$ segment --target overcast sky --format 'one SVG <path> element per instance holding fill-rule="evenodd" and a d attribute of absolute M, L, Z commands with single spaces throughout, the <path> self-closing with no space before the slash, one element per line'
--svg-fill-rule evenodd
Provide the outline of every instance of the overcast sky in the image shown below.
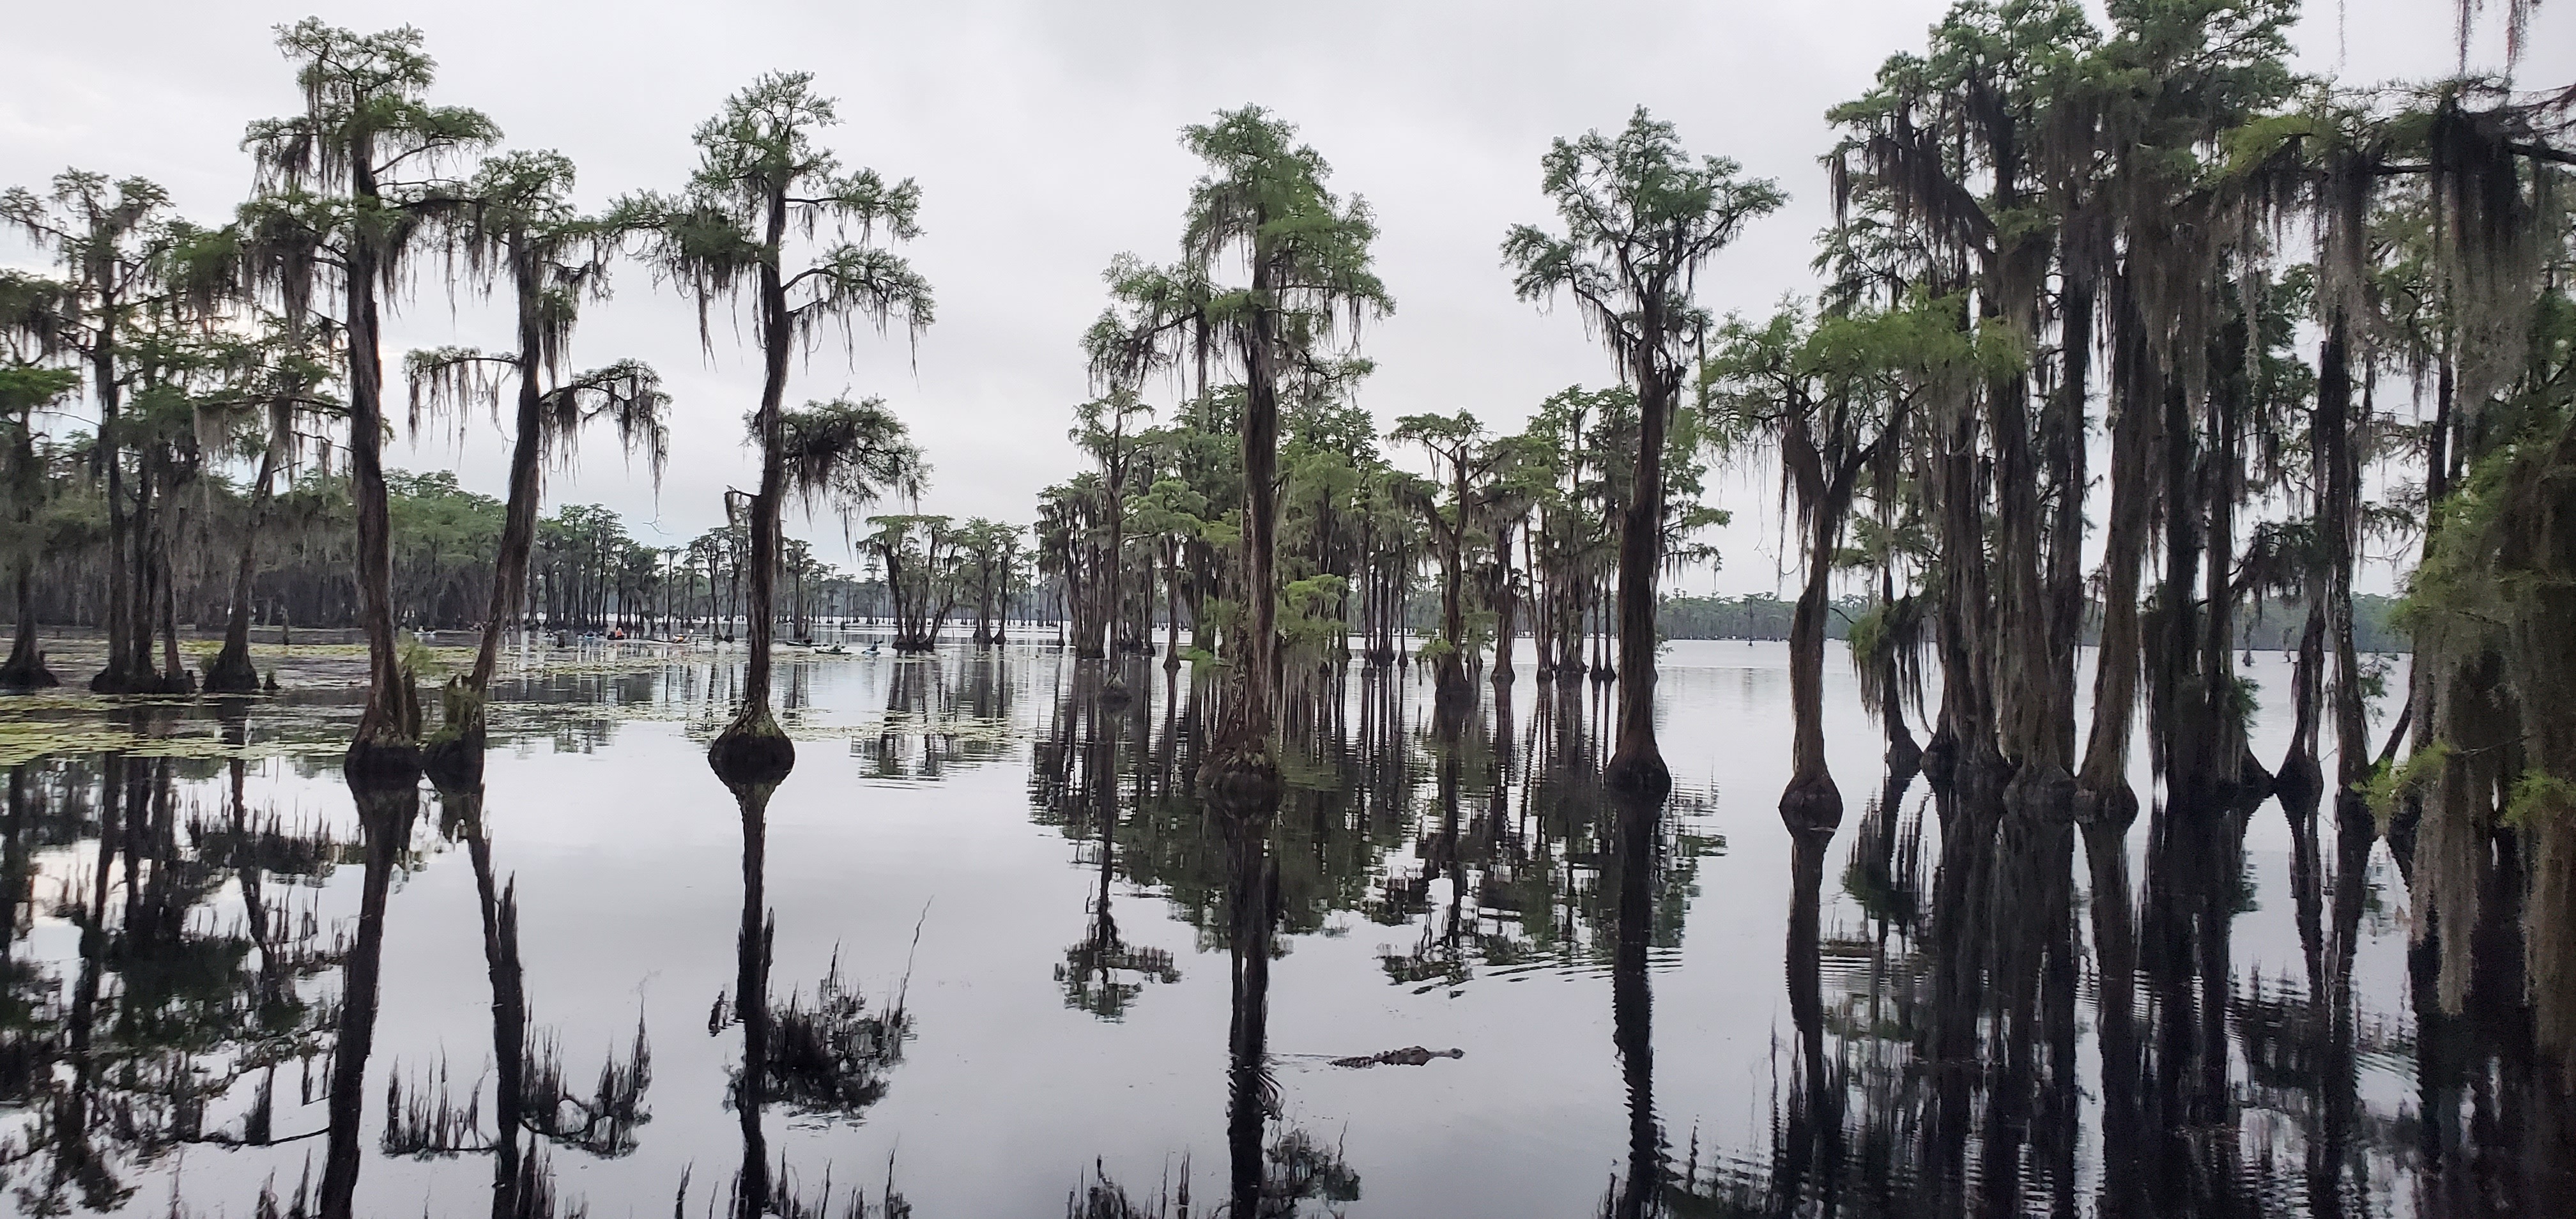
<path fill-rule="evenodd" d="M 1122 250 L 1168 261 L 1195 166 L 1176 133 L 1218 109 L 1256 101 L 1292 121 L 1333 166 L 1335 187 L 1367 198 L 1382 227 L 1377 260 L 1398 312 L 1362 336 L 1379 369 L 1359 398 L 1378 418 L 1463 408 L 1507 428 L 1555 389 L 1611 381 L 1611 365 L 1570 312 L 1547 315 L 1514 299 L 1496 248 L 1508 224 L 1546 219 L 1536 161 L 1552 137 L 1621 124 L 1638 103 L 1676 124 L 1688 149 L 1732 157 L 1791 192 L 1792 205 L 1758 225 L 1701 280 L 1711 306 L 1757 312 L 1809 284 L 1810 237 L 1826 222 L 1824 109 L 1859 94 L 1888 53 L 1919 48 L 1947 0 L 1602 0 L 1428 4 L 1373 0 L 1251 5 L 1173 0 L 626 4 L 467 0 L 425 4 L 154 0 L 112 5 L 24 5 L 12 18 L 12 86 L 0 95 L 0 184 L 37 185 L 66 165 L 160 180 L 191 219 L 222 221 L 250 185 L 243 125 L 298 108 L 271 27 L 312 13 L 359 30 L 418 24 L 441 68 L 433 100 L 484 109 L 515 147 L 559 149 L 580 165 L 583 202 L 679 184 L 694 160 L 687 133 L 729 93 L 766 69 L 812 70 L 846 121 L 824 137 L 848 163 L 921 184 L 923 236 L 903 249 L 935 288 L 939 320 L 917 345 L 862 337 L 849 357 L 830 344 L 795 372 L 790 399 L 880 394 L 905 417 L 936 470 L 923 510 L 1028 521 L 1037 489 L 1075 470 L 1067 408 L 1088 394 L 1077 336 L 1104 304 L 1100 272 Z M 615 300 L 590 308 L 572 357 L 584 367 L 631 355 L 657 365 L 676 396 L 671 466 L 658 492 L 601 437 L 576 470 L 552 476 L 547 502 L 602 502 L 629 516 L 639 537 L 675 546 L 721 520 L 721 490 L 754 479 L 740 419 L 758 395 L 758 366 L 722 330 L 712 359 L 699 349 L 692 309 L 633 266 L 620 269 Z M 2313 6 L 2298 35 L 2301 68 L 2358 81 L 2439 76 L 2453 67 L 2452 0 L 2352 0 Z M 1723 483 L 1725 570 L 1688 577 L 1688 591 L 1771 589 L 1778 568 L 1776 494 L 1756 471 Z M 428 283 L 391 327 L 396 343 L 507 345 L 503 320 Z M 505 441 L 480 417 L 462 444 L 445 432 L 388 453 L 397 467 L 455 467 L 469 487 L 501 495 Z M 2576 3 L 2541 8 L 2519 76 L 2535 87 L 2576 80 Z M 845 566 L 837 525 L 790 521 Z M 2500 0 L 2472 58 L 2500 62 Z"/>

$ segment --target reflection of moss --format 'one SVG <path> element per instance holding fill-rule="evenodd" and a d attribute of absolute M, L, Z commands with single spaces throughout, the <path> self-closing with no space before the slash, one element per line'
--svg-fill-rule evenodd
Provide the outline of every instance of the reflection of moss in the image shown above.
<path fill-rule="evenodd" d="M 52 1002 L 58 991 L 58 982 L 36 963 L 13 955 L 0 959 L 0 1105 L 23 1104 L 35 1096 L 39 1085 L 49 1080 L 54 1037 L 60 1018 Z"/>
<path fill-rule="evenodd" d="M 1472 719 L 1455 740 L 1416 731 L 1399 696 L 1324 729 L 1291 727 L 1277 751 L 1283 798 L 1267 823 L 1265 857 L 1277 863 L 1281 933 L 1329 935 L 1337 912 L 1352 911 L 1379 927 L 1419 927 L 1419 942 L 1380 953 L 1380 964 L 1395 984 L 1455 986 L 1482 969 L 1512 969 L 1605 955 L 1619 892 L 1611 809 L 1582 765 L 1526 773 L 1503 761 L 1486 723 Z M 1116 867 L 1123 878 L 1166 899 L 1175 918 L 1194 927 L 1202 951 L 1222 946 L 1230 864 L 1223 822 L 1193 791 L 1197 760 L 1161 708 L 1149 708 L 1128 728 L 1102 722 L 1072 689 L 1037 734 L 1029 783 L 1033 819 L 1086 844 L 1099 841 L 1102 816 L 1115 816 Z M 1652 875 L 1652 945 L 1677 949 L 1701 858 L 1726 852 L 1725 838 L 1705 825 L 1706 799 L 1682 795 L 1666 805 Z M 1439 894 L 1463 892 L 1462 905 L 1452 913 Z"/>
<path fill-rule="evenodd" d="M 764 1095 L 799 1114 L 827 1119 L 855 1118 L 884 1097 L 890 1085 L 888 1073 L 902 1061 L 904 1044 L 912 1037 L 911 1019 L 900 997 L 882 1011 L 870 1010 L 864 999 L 849 989 L 839 972 L 837 955 L 810 1000 L 798 989 L 784 1005 L 771 1008 Z"/>
<path fill-rule="evenodd" d="M 151 1046 L 201 1053 L 251 1030 L 256 1013 L 241 1003 L 240 986 L 250 945 L 244 939 L 183 937 L 157 944 L 125 946 L 117 962 L 125 986 L 117 1030 L 119 1040 L 132 1048 Z"/>

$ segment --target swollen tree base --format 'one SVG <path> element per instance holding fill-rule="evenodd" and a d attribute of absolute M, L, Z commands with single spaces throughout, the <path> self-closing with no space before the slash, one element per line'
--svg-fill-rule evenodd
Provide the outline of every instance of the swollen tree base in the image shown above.
<path fill-rule="evenodd" d="M 2285 810 L 2305 810 L 2311 817 L 2321 805 L 2326 783 L 2317 757 L 2303 746 L 2293 750 L 2284 761 L 2280 770 L 2272 779 L 2271 791 L 2281 802 Z"/>
<path fill-rule="evenodd" d="M 1225 808 L 1242 809 L 1276 806 L 1283 786 L 1277 766 L 1266 747 L 1256 741 L 1228 741 L 1222 738 L 1211 748 L 1195 779 L 1200 796 L 1210 804 Z"/>
<path fill-rule="evenodd" d="M 1922 749 L 1919 758 L 1921 772 L 1935 789 L 1947 790 L 1951 788 L 1959 760 L 1959 745 L 1945 718 L 1936 728 L 1929 744 Z"/>
<path fill-rule="evenodd" d="M 1477 698 L 1474 686 L 1464 666 L 1453 659 L 1443 659 L 1436 669 L 1434 699 L 1436 713 L 1462 717 L 1474 707 Z M 1497 676 L 1497 681 L 1508 685 L 1508 677 Z"/>
<path fill-rule="evenodd" d="M 2003 791 L 2004 806 L 2010 812 L 2047 826 L 2076 821 L 2079 791 L 2076 779 L 2061 766 L 2032 762 L 2017 767 Z"/>
<path fill-rule="evenodd" d="M 123 671 L 113 669 L 103 670 L 92 678 L 89 687 L 92 693 L 107 695 L 186 695 L 196 693 L 196 685 L 192 675 L 184 670 L 175 674 L 166 674 L 145 663 Z"/>
<path fill-rule="evenodd" d="M 462 676 L 451 678 L 442 690 L 442 720 L 440 728 L 423 741 L 421 748 L 423 771 L 441 793 L 477 794 L 482 786 L 486 745 L 485 698 Z"/>
<path fill-rule="evenodd" d="M 22 634 L 5 665 L 0 663 L 0 688 L 18 689 L 22 690 L 57 687 L 61 682 L 45 665 L 43 653 L 33 646 L 32 638 Z"/>
<path fill-rule="evenodd" d="M 2087 828 L 2087 836 L 2100 832 L 2115 840 L 2126 834 L 2141 809 L 2141 801 L 2125 778 L 2113 777 L 2097 784 L 2090 780 L 2080 780 L 2074 797 L 2073 812 L 2077 821 Z"/>
<path fill-rule="evenodd" d="M 748 708 L 722 729 L 707 749 L 709 765 L 719 779 L 731 788 L 772 787 L 786 778 L 795 764 L 794 745 L 765 708 Z"/>
<path fill-rule="evenodd" d="M 204 668 L 203 689 L 210 693 L 258 693 L 262 687 L 262 677 L 252 662 L 246 644 L 238 646 L 229 639 L 217 656 Z"/>
<path fill-rule="evenodd" d="M 346 780 L 355 791 L 384 791 L 416 786 L 423 772 L 422 750 L 417 743 L 397 738 L 352 740 L 344 757 L 343 769 Z"/>
<path fill-rule="evenodd" d="M 395 687 L 383 695 L 391 700 L 390 706 L 372 700 L 364 714 L 344 758 L 344 772 L 353 787 L 375 790 L 416 785 L 422 774 L 422 752 L 419 740 L 420 714 L 412 669 L 401 667 Z"/>
<path fill-rule="evenodd" d="M 1908 782 L 1921 771 L 1925 751 L 1899 722 L 1889 734 L 1884 760 L 1885 769 L 1892 776 L 1898 776 Z"/>
<path fill-rule="evenodd" d="M 1633 752 L 1623 745 L 1604 767 L 1603 777 L 1605 786 L 1614 793 L 1660 801 L 1671 793 L 1672 782 L 1669 770 L 1659 753 L 1650 748 Z"/>
<path fill-rule="evenodd" d="M 1820 769 L 1812 773 L 1793 777 L 1781 797 L 1779 808 L 1784 824 L 1794 832 L 1802 834 L 1820 834 L 1829 837 L 1840 825 L 1844 811 L 1844 801 L 1829 772 Z"/>

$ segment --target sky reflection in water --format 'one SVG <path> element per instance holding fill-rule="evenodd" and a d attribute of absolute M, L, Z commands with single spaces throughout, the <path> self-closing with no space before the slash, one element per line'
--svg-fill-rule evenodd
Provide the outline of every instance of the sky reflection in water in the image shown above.
<path fill-rule="evenodd" d="M 2478 1186 L 2490 1204 L 2564 1198 L 2568 1115 L 2517 1076 L 2509 1020 L 2445 1025 L 2437 1069 L 2422 1069 L 2398 876 L 2384 851 L 2341 859 L 2329 812 L 2310 872 L 2277 803 L 2244 818 L 2242 859 L 2150 865 L 2147 816 L 2127 836 L 2126 882 L 2147 908 L 2128 1030 L 2104 1018 L 2088 855 L 2072 826 L 2020 838 L 1986 883 L 1943 896 L 1941 814 L 1921 778 L 1889 793 L 1840 660 L 1828 664 L 1828 739 L 1854 814 L 1835 836 L 1794 843 L 1773 807 L 1788 770 L 1788 688 L 1779 644 L 1675 643 L 1659 691 L 1679 792 L 1659 810 L 1608 800 L 1590 778 L 1607 746 L 1596 687 L 1523 680 L 1451 738 L 1432 729 L 1427 684 L 1358 670 L 1291 719 L 1287 799 L 1266 817 L 1209 810 L 1191 796 L 1191 685 L 1140 665 L 1124 707 L 1093 698 L 1097 674 L 1044 649 L 799 662 L 786 678 L 801 760 L 764 812 L 771 1060 L 755 1157 L 795 1200 L 900 1192 L 919 1215 L 1052 1214 L 1073 1193 L 1212 1215 L 1236 1200 L 1268 1212 L 1422 1215 L 2079 1213 L 2445 1215 L 2477 1212 L 2464 1174 L 2427 1171 L 2489 1143 Z M 743 813 L 702 760 L 732 674 L 703 661 L 544 678 L 507 690 L 481 798 L 423 792 L 361 816 L 335 770 L 315 759 L 49 755 L 13 771 L 7 840 L 16 916 L 0 1050 L 9 1207 L 252 1212 L 265 1184 L 284 1207 L 324 1177 L 335 1046 L 362 1024 L 373 1032 L 356 1111 L 357 1213 L 490 1214 L 496 1185 L 495 977 L 522 982 L 529 1163 L 511 1185 L 600 1215 L 723 1208 L 746 1158 L 739 1111 Z M 263 740 L 290 711 L 263 703 L 218 723 L 124 720 L 137 737 Z M 1944 971 L 1946 936 L 2028 958 L 2029 994 Z M 380 1001 L 368 1022 L 338 999 L 380 934 Z M 2310 1002 L 2311 975 L 2350 977 L 2350 1003 Z M 2198 910 L 2226 929 L 2223 950 L 2178 931 Z M 382 887 L 382 919 L 359 918 L 371 879 Z"/>

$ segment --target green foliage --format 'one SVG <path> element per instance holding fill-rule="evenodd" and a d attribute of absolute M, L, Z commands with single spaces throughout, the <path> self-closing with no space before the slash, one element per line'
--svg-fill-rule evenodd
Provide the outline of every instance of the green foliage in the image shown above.
<path fill-rule="evenodd" d="M 905 241 L 918 235 L 919 188 L 909 179 L 889 184 L 872 169 L 844 171 L 837 155 L 815 143 L 818 132 L 839 123 L 835 101 L 813 93 L 811 73 L 767 73 L 726 99 L 719 112 L 691 134 L 700 158 L 684 190 L 676 195 L 638 194 L 620 201 L 605 220 L 613 228 L 642 235 L 657 271 L 697 300 L 703 325 L 714 302 L 758 282 L 776 285 L 776 301 L 755 295 L 756 313 L 779 309 L 792 337 L 803 342 L 828 325 L 847 333 L 853 322 L 866 322 L 880 331 L 898 320 L 915 334 L 930 324 L 936 311 L 928 284 L 904 260 L 878 245 L 880 236 Z M 788 236 L 821 232 L 827 241 L 800 267 L 790 267 Z"/>
<path fill-rule="evenodd" d="M 2362 793 L 2384 832 L 2401 803 L 2422 798 L 2439 776 L 2454 754 L 2453 746 L 2437 739 L 2415 750 L 2401 763 L 2377 768 L 2365 785 Z"/>
<path fill-rule="evenodd" d="M 446 676 L 446 668 L 435 650 L 424 643 L 414 634 L 403 632 L 398 637 L 398 668 L 416 678 L 439 680 Z"/>
<path fill-rule="evenodd" d="M 781 412 L 779 453 L 787 489 L 809 507 L 826 504 L 846 517 L 884 497 L 917 498 L 926 484 L 929 468 L 902 421 L 877 397 L 857 401 L 841 398 Z"/>
<path fill-rule="evenodd" d="M 2526 770 L 2515 783 L 2500 817 L 2500 824 L 2528 833 L 2537 833 L 2554 823 L 2576 814 L 2576 782 L 2534 768 Z"/>

